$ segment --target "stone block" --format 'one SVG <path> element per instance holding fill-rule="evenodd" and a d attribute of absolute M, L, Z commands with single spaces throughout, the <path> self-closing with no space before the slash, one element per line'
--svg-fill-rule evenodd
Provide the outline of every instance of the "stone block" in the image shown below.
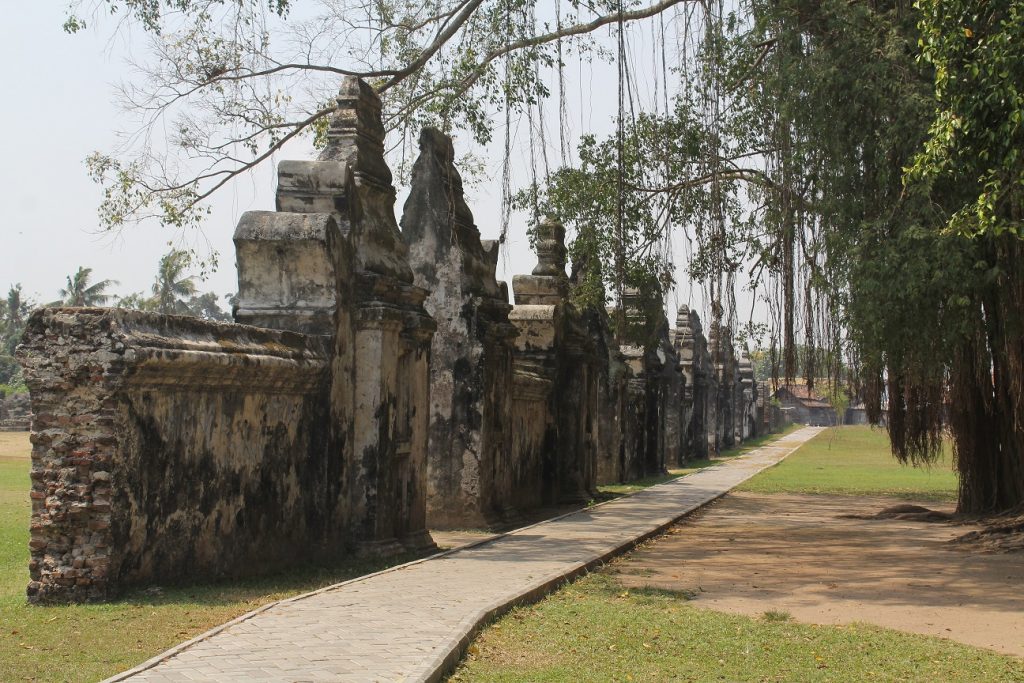
<path fill-rule="evenodd" d="M 280 213 L 264 211 L 250 211 L 242 215 L 234 234 L 238 272 L 238 302 L 234 312 L 235 320 L 244 324 L 321 335 L 334 335 L 336 326 L 335 311 L 340 304 L 338 281 L 351 278 L 351 261 L 350 248 L 331 213 Z"/>

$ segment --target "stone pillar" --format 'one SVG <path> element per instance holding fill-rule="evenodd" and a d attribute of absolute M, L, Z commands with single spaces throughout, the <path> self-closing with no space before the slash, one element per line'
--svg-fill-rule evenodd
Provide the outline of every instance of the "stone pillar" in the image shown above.
<path fill-rule="evenodd" d="M 717 446 L 716 452 L 733 447 L 736 443 L 735 420 L 736 401 L 735 396 L 736 383 L 734 354 L 731 337 L 731 332 L 727 326 L 712 324 L 709 343 L 717 386 L 717 395 L 714 401 L 716 405 L 715 411 L 716 423 L 715 429 Z"/>
<path fill-rule="evenodd" d="M 738 364 L 739 391 L 741 396 L 741 410 L 742 420 L 740 436 L 744 441 L 757 436 L 757 396 L 753 365 L 745 349 L 741 349 Z"/>
<path fill-rule="evenodd" d="M 700 351 L 698 347 L 698 336 L 700 332 L 700 318 L 684 304 L 677 310 L 676 327 L 673 341 L 678 360 L 682 387 L 680 403 L 680 416 L 682 435 L 681 458 L 685 460 L 707 456 L 706 436 L 703 432 L 703 382 L 700 376 Z"/>
<path fill-rule="evenodd" d="M 674 346 L 667 319 L 662 310 L 659 324 L 658 345 L 655 351 L 662 369 L 659 379 L 661 386 L 662 405 L 659 426 L 661 433 L 661 463 L 664 468 L 681 466 L 684 459 L 683 451 L 682 405 L 684 384 L 678 354 Z"/>
<path fill-rule="evenodd" d="M 631 374 L 612 332 L 607 312 L 602 308 L 591 308 L 583 311 L 583 319 L 589 333 L 590 341 L 596 352 L 596 362 L 594 367 L 598 406 L 597 449 L 596 480 L 598 484 L 620 483 L 627 481 L 627 463 L 630 451 L 627 446 L 626 429 L 627 420 L 628 382 Z"/>
<path fill-rule="evenodd" d="M 566 255 L 564 226 L 550 218 L 537 227 L 536 244 L 538 264 L 531 275 L 517 275 L 513 280 L 516 302 L 510 318 L 520 331 L 516 344 L 515 367 L 517 385 L 552 383 L 547 397 L 551 419 L 547 427 L 540 466 L 545 502 L 581 502 L 590 499 L 595 493 L 597 450 L 598 397 L 595 366 L 596 354 L 579 313 L 568 300 L 569 282 L 565 272 Z"/>
<path fill-rule="evenodd" d="M 509 321 L 507 294 L 495 279 L 498 251 L 496 242 L 482 242 L 472 214 L 464 199 L 462 180 L 454 164 L 454 150 L 450 138 L 434 128 L 425 128 L 420 135 L 420 155 L 413 167 L 411 193 L 405 205 L 401 226 L 408 245 L 416 285 L 430 292 L 423 305 L 438 323 L 431 350 L 428 474 L 428 518 L 431 528 L 474 528 L 502 526 L 517 519 L 512 491 L 511 418 L 513 394 L 512 350 L 516 329 Z"/>
<path fill-rule="evenodd" d="M 640 428 L 636 435 L 636 464 L 630 478 L 638 478 L 665 473 L 670 457 L 673 463 L 678 462 L 679 452 L 678 402 L 680 377 L 676 355 L 668 336 L 668 326 L 663 313 L 654 313 L 661 308 L 645 311 L 637 289 L 625 288 L 623 295 L 623 303 L 627 325 L 626 336 L 627 342 L 621 349 L 633 374 L 630 385 L 630 391 L 634 414 L 638 417 Z"/>
<path fill-rule="evenodd" d="M 621 353 L 628 370 L 627 391 L 627 427 L 625 437 L 629 456 L 625 464 L 623 476 L 626 481 L 642 478 L 648 467 L 652 445 L 649 435 L 650 429 L 651 399 L 643 344 L 637 342 L 638 330 L 642 330 L 642 314 L 637 305 L 638 293 L 635 289 L 625 288 L 623 294 L 624 316 L 627 328 L 622 335 L 625 342 L 621 347 Z"/>
<path fill-rule="evenodd" d="M 598 399 L 597 455 L 596 480 L 599 485 L 626 482 L 627 463 L 631 449 L 627 448 L 627 431 L 628 381 L 631 374 L 611 327 L 609 312 L 602 305 L 585 308 L 581 313 L 592 346 L 595 350 L 596 362 L 594 368 Z M 574 292 L 581 284 L 581 276 L 586 270 L 586 262 L 577 261 L 573 263 L 570 286 Z"/>
<path fill-rule="evenodd" d="M 316 161 L 284 161 L 279 165 L 278 212 L 330 214 L 350 246 L 354 271 L 349 284 L 350 330 L 340 329 L 335 336 L 338 353 L 334 367 L 338 392 L 351 391 L 347 448 L 350 454 L 349 499 L 357 537 L 365 551 L 383 553 L 432 545 L 425 523 L 427 431 L 430 341 L 435 325 L 423 305 L 427 292 L 414 284 L 406 247 L 394 215 L 395 192 L 390 171 L 384 159 L 384 131 L 381 119 L 381 102 L 370 86 L 357 78 L 346 77 L 337 97 L 337 111 L 329 125 L 326 146 Z"/>

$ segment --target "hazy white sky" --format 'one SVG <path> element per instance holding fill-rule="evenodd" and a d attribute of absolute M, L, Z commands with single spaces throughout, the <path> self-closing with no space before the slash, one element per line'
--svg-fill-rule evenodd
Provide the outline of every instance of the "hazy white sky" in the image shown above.
<path fill-rule="evenodd" d="M 27 294 L 39 302 L 53 301 L 68 276 L 80 266 L 93 267 L 96 279 L 118 279 L 117 294 L 149 289 L 160 257 L 179 236 L 154 224 L 129 227 L 115 235 L 99 232 L 96 213 L 101 191 L 87 176 L 83 159 L 94 150 L 109 151 L 116 143 L 115 131 L 132 127 L 131 120 L 115 103 L 115 84 L 132 78 L 128 57 L 145 58 L 146 37 L 115 29 L 114 20 L 95 21 L 89 29 L 73 36 L 63 33 L 65 3 L 0 0 L 5 21 L 0 24 L 0 53 L 5 97 L 0 112 L 0 130 L 5 131 L 4 162 L 0 167 L 3 212 L 0 216 L 0 286 L 5 294 L 9 284 L 21 282 Z M 273 209 L 274 165 L 268 165 L 216 196 L 203 235 L 185 237 L 220 252 L 220 268 L 201 285 L 203 289 L 225 294 L 236 289 L 232 234 L 240 213 L 253 209 Z M 589 130 L 598 134 L 611 132 L 616 103 L 615 66 L 584 65 L 582 75 L 568 68 L 568 116 L 573 135 Z M 490 150 L 490 177 L 469 190 L 468 198 L 484 238 L 497 237 L 500 226 L 500 151 Z M 514 216 L 498 275 L 510 281 L 513 274 L 529 272 L 536 261 L 526 241 L 524 216 Z M 688 302 L 704 313 L 702 294 L 685 283 L 685 241 L 680 234 L 674 241 L 680 286 L 667 303 L 670 309 Z M 530 181 L 527 126 L 524 120 L 516 129 L 517 142 L 513 158 L 514 187 L 522 187 Z M 641 28 L 633 42 L 637 64 L 650 63 Z M 639 66 L 634 73 L 641 96 L 650 96 L 650 76 Z M 303 143 L 285 151 L 285 158 L 303 158 L 313 154 Z M 549 132 L 552 164 L 557 162 L 557 139 Z M 552 130 L 558 129 L 554 102 L 548 106 Z M 400 215 L 404 194 L 400 194 L 396 212 Z"/>
<path fill-rule="evenodd" d="M 158 261 L 175 235 L 154 225 L 132 227 L 116 235 L 99 232 L 96 211 L 100 198 L 99 187 L 88 178 L 83 160 L 91 151 L 111 149 L 116 142 L 114 131 L 127 126 L 128 121 L 114 101 L 114 84 L 131 76 L 126 61 L 132 50 L 144 52 L 146 43 L 122 32 L 115 35 L 113 22 L 107 22 L 76 35 L 66 35 L 61 28 L 65 14 L 64 3 L 0 0 L 6 20 L 0 24 L 0 61 L 3 65 L 4 102 L 0 112 L 0 125 L 5 132 L 4 159 L 0 172 L 4 211 L 0 217 L 0 289 L 20 281 L 28 294 L 41 301 L 54 300 L 66 277 L 80 266 L 93 267 L 95 278 L 120 280 L 119 293 L 149 289 Z M 235 291 L 231 234 L 239 213 L 250 208 L 274 208 L 269 168 L 246 183 L 239 183 L 215 201 L 205 235 L 222 256 L 223 266 L 203 287 L 224 293 Z"/>

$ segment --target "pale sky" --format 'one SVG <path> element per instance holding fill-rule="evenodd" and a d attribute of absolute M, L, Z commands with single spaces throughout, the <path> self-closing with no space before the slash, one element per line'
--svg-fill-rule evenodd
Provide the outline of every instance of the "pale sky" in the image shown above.
<path fill-rule="evenodd" d="M 114 103 L 116 84 L 132 78 L 128 57 L 145 58 L 147 48 L 144 36 L 116 29 L 113 19 L 94 21 L 88 29 L 76 35 L 64 34 L 65 3 L 0 0 L 5 21 L 0 24 L 0 64 L 4 64 L 4 105 L 0 110 L 0 128 L 5 132 L 4 157 L 0 172 L 4 212 L 0 218 L 0 287 L 5 295 L 8 285 L 20 281 L 27 295 L 39 302 L 54 301 L 67 276 L 82 266 L 93 267 L 95 279 L 118 279 L 117 294 L 150 289 L 159 259 L 180 236 L 155 224 L 131 226 L 115 235 L 99 232 L 96 213 L 101 191 L 87 176 L 83 159 L 93 151 L 109 151 L 116 143 L 115 131 L 132 127 L 131 119 Z M 207 244 L 220 254 L 220 268 L 200 286 L 223 295 L 236 289 L 232 234 L 240 214 L 251 209 L 273 209 L 276 161 L 220 192 L 211 203 L 212 212 L 202 235 L 188 234 L 185 239 L 205 249 Z M 573 138 L 585 129 L 602 135 L 612 132 L 616 100 L 615 66 L 597 64 L 567 71 L 567 113 Z M 484 238 L 496 238 L 500 229 L 501 149 L 496 145 L 485 153 L 491 167 L 488 178 L 466 192 Z M 511 282 L 512 274 L 529 272 L 536 262 L 526 240 L 524 216 L 514 216 L 498 276 Z M 685 241 L 680 234 L 673 240 L 680 283 L 666 305 L 672 312 L 679 303 L 689 303 L 704 315 L 705 308 L 701 292 L 685 283 Z M 518 127 L 513 162 L 513 188 L 524 187 L 531 179 L 526 121 Z M 644 46 L 642 27 L 634 41 L 637 63 L 648 63 L 650 47 Z M 640 96 L 650 96 L 651 82 L 641 66 L 635 75 Z M 300 144 L 284 151 L 284 158 L 311 157 L 313 151 Z M 553 100 L 546 107 L 551 130 L 557 131 L 557 108 Z M 549 132 L 549 159 L 557 166 L 557 136 Z M 741 319 L 749 308 L 749 296 L 741 296 Z M 400 193 L 395 213 L 400 216 L 404 193 Z"/>

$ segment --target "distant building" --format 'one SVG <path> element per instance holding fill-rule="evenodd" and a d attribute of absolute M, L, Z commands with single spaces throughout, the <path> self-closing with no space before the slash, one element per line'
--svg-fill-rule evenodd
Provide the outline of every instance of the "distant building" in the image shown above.
<path fill-rule="evenodd" d="M 870 424 L 868 417 L 866 405 L 861 400 L 850 405 L 847 409 L 844 424 L 851 425 L 866 425 Z M 878 420 L 879 425 L 887 425 L 887 408 L 883 402 Z"/>
<path fill-rule="evenodd" d="M 775 392 L 774 397 L 781 405 L 782 410 L 791 422 L 813 426 L 832 426 L 837 424 L 837 417 L 836 412 L 830 401 L 805 385 L 784 385 Z"/>

